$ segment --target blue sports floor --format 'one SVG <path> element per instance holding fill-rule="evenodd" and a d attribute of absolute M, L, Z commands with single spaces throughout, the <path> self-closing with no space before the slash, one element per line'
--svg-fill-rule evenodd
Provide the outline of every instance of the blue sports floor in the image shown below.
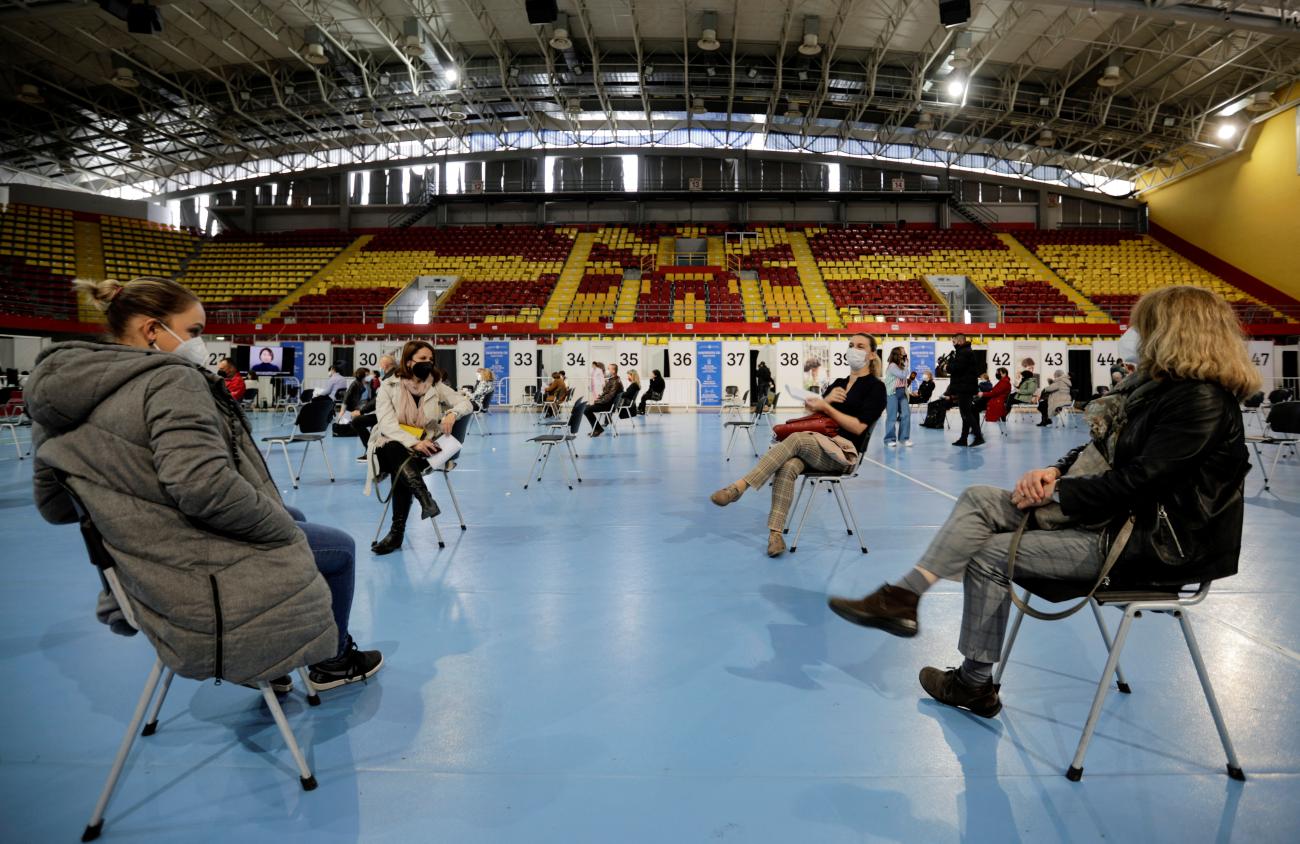
<path fill-rule="evenodd" d="M 679 842 L 1048 841 L 1300 841 L 1300 582 L 1300 477 L 1294 459 L 1283 459 L 1271 495 L 1250 475 L 1242 574 L 1219 585 L 1193 619 L 1248 781 L 1229 781 L 1220 745 L 1175 620 L 1151 615 L 1137 621 L 1122 660 L 1135 693 L 1109 696 L 1079 784 L 1064 778 L 1104 660 L 1103 646 L 1088 612 L 1058 623 L 1027 621 L 1003 684 L 1004 712 L 988 721 L 925 700 L 915 677 L 922 665 L 955 665 L 960 587 L 941 583 L 921 602 L 921 636 L 908 641 L 850 626 L 824 608 L 827 593 L 862 594 L 908 569 L 950 508 L 945 496 L 975 482 L 1005 485 L 1081 440 L 1083 433 L 1011 422 L 1011 437 L 970 452 L 948 446 L 953 433 L 913 429 L 915 448 L 889 452 L 873 441 L 868 454 L 899 473 L 868 464 L 849 492 L 871 553 L 863 556 L 824 494 L 795 555 L 764 556 L 767 489 L 720 511 L 705 496 L 749 467 L 749 453 L 725 467 L 717 415 L 676 412 L 622 437 L 578 441 L 583 484 L 570 493 L 554 459 L 543 483 L 522 491 L 533 421 L 523 414 L 494 413 L 489 438 L 471 437 L 454 478 L 470 528 L 458 532 L 441 480 L 432 482 L 449 545 L 438 551 L 428 522 L 412 530 L 404 552 L 377 559 L 368 552 L 380 506 L 364 496 L 355 439 L 329 441 L 338 483 L 328 483 L 318 455 L 311 456 L 301 490 L 290 490 L 281 457 L 270 462 L 290 503 L 355 535 L 360 550 L 352 630 L 360 643 L 384 650 L 387 666 L 371 683 L 325 693 L 323 706 L 309 710 L 297 692 L 283 706 L 321 785 L 305 794 L 260 696 L 242 687 L 176 681 L 157 735 L 139 741 L 107 817 L 105 841 Z M 31 506 L 30 466 L 0 444 L 0 673 L 4 675 L 0 753 L 0 839 L 9 842 L 73 841 L 81 834 L 153 657 L 146 640 L 115 637 L 92 616 L 97 583 L 75 528 L 47 526 Z M 258 433 L 280 430 L 263 414 Z"/>

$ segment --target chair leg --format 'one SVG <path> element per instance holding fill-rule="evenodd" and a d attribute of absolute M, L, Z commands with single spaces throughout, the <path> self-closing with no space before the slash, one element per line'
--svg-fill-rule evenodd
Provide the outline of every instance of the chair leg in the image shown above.
<path fill-rule="evenodd" d="M 528 489 L 529 484 L 542 458 L 542 452 L 546 450 L 546 443 L 541 443 L 534 461 L 531 465 L 528 473 L 523 484 L 523 489 Z"/>
<path fill-rule="evenodd" d="M 582 480 L 578 472 L 578 465 L 577 460 L 578 456 L 571 441 L 566 439 L 566 444 L 574 470 L 574 474 L 578 483 L 582 483 Z"/>
<path fill-rule="evenodd" d="M 848 518 L 842 501 L 840 495 L 839 484 L 832 481 L 827 481 L 829 487 L 827 491 L 832 494 L 840 510 L 848 535 L 853 535 L 853 531 L 849 524 Z"/>
<path fill-rule="evenodd" d="M 290 457 L 286 443 L 282 442 L 280 444 L 286 462 L 286 466 L 290 474 L 293 488 L 297 490 L 298 484 L 299 476 L 294 474 Z"/>
<path fill-rule="evenodd" d="M 812 506 L 816 499 L 816 484 L 810 484 L 809 494 L 796 533 L 795 538 L 789 549 L 791 553 L 796 552 L 798 543 L 800 537 L 805 523 Z"/>
<path fill-rule="evenodd" d="M 390 508 L 392 500 L 392 491 L 390 485 L 390 495 L 388 500 L 384 502 L 384 507 L 379 521 L 376 530 L 373 542 L 378 542 Z M 376 492 L 377 490 L 377 481 L 376 483 Z"/>
<path fill-rule="evenodd" d="M 751 448 L 753 449 L 755 458 L 760 456 L 754 439 L 752 426 L 744 428 L 751 444 Z"/>
<path fill-rule="evenodd" d="M 1083 773 L 1083 762 L 1110 686 L 1110 679 L 1115 673 L 1123 646 L 1137 610 L 1131 606 L 1126 609 L 1096 691 L 1090 712 L 1070 767 L 1065 775 L 1072 781 L 1079 781 Z"/>
<path fill-rule="evenodd" d="M 320 705 L 320 697 L 310 679 L 309 673 L 306 666 L 300 666 L 297 670 L 300 681 L 303 685 L 304 690 L 308 704 L 313 707 Z"/>
<path fill-rule="evenodd" d="M 1112 640 L 1098 604 L 1095 600 L 1090 599 L 1089 603 L 1108 651 L 1112 648 Z M 1116 665 L 1116 678 L 1118 691 L 1125 694 L 1131 694 L 1131 688 L 1124 677 L 1122 668 L 1117 660 Z"/>
<path fill-rule="evenodd" d="M 992 681 L 995 686 L 1000 686 L 1003 673 L 1024 618 L 1024 613 L 1016 607 L 1014 618 L 993 677 Z M 1025 603 L 1029 602 L 1030 596 L 1029 590 L 1025 589 L 1022 598 Z"/>
<path fill-rule="evenodd" d="M 331 483 L 335 483 L 335 478 L 329 458 L 324 443 L 324 439 L 316 441 L 320 446 L 324 460 Z"/>
<path fill-rule="evenodd" d="M 1258 465 L 1264 482 L 1263 491 L 1269 491 L 1269 480 L 1268 473 L 1264 466 L 1264 460 L 1260 451 L 1258 443 L 1251 443 L 1256 455 Z"/>
<path fill-rule="evenodd" d="M 1195 636 L 1192 627 L 1190 616 L 1187 610 L 1183 609 L 1175 614 L 1178 618 L 1209 707 L 1227 759 L 1227 772 L 1232 779 L 1244 781 L 1245 777 L 1238 760 L 1226 724 L 1219 706 Z"/>
<path fill-rule="evenodd" d="M 440 549 L 445 548 L 445 541 L 436 517 L 431 519 L 431 520 L 437 539 L 438 546 Z"/>
<path fill-rule="evenodd" d="M 560 460 L 556 462 L 560 465 L 561 471 L 565 472 L 566 485 L 571 492 L 574 488 L 572 483 L 569 479 L 568 471 L 568 467 L 564 466 L 563 461 Z M 576 474 L 576 462 L 574 465 L 575 476 Z"/>
<path fill-rule="evenodd" d="M 4 425 L 8 430 L 10 435 L 18 457 L 20 461 L 24 459 L 24 455 L 16 432 L 16 427 L 11 424 Z"/>
<path fill-rule="evenodd" d="M 298 476 L 297 480 L 301 480 L 305 468 L 305 464 L 310 448 L 310 442 L 304 443 L 304 447 L 298 471 Z"/>
<path fill-rule="evenodd" d="M 161 660 L 155 659 L 130 722 L 120 745 L 109 774 L 91 817 L 82 835 L 82 842 L 93 841 L 99 837 L 103 828 L 103 817 L 145 715 L 146 710 L 158 685 L 163 668 Z"/>
<path fill-rule="evenodd" d="M 553 450 L 553 444 L 548 443 L 545 451 L 545 455 L 538 473 L 537 481 L 541 481 Z"/>
<path fill-rule="evenodd" d="M 864 541 L 863 536 L 856 523 L 856 519 L 847 495 L 841 484 L 837 482 L 835 488 L 842 500 L 844 510 L 847 514 L 850 527 L 849 533 L 857 536 L 862 554 L 870 553 Z"/>
<path fill-rule="evenodd" d="M 453 486 L 450 481 L 449 472 L 443 471 L 442 474 L 459 521 L 462 532 L 468 529 L 458 502 Z"/>
<path fill-rule="evenodd" d="M 733 425 L 724 454 L 724 462 L 729 462 L 731 453 L 737 434 L 738 428 Z"/>
<path fill-rule="evenodd" d="M 258 685 L 265 701 L 296 763 L 300 773 L 300 782 L 304 791 L 311 791 L 317 787 L 317 783 L 300 749 L 293 732 L 289 725 L 279 702 L 267 681 L 259 681 Z"/>
<path fill-rule="evenodd" d="M 141 732 L 141 736 L 152 736 L 156 731 L 160 712 L 169 690 L 172 681 L 175 675 L 171 669 L 165 669 L 163 676 L 160 689 L 150 710 L 148 718 Z"/>
<path fill-rule="evenodd" d="M 799 506 L 803 499 L 804 494 L 808 481 L 807 476 L 801 475 L 799 478 L 800 481 L 793 504 L 787 513 L 786 522 L 782 532 L 788 535 L 791 521 L 794 513 L 798 512 Z"/>

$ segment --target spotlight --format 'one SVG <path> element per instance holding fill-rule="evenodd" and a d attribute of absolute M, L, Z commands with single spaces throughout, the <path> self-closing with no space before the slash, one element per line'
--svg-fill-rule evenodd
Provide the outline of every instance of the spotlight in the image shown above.
<path fill-rule="evenodd" d="M 649 64 L 644 67 L 643 72 L 643 76 L 647 79 L 654 75 L 656 67 L 652 64 Z"/>
<path fill-rule="evenodd" d="M 1273 110 L 1278 107 L 1278 103 L 1268 91 L 1262 91 L 1254 94 L 1250 102 L 1245 106 L 1245 110 L 1252 113 L 1261 113 Z"/>
<path fill-rule="evenodd" d="M 41 93 L 40 89 L 37 85 L 31 84 L 22 84 L 16 97 L 21 102 L 31 105 L 40 105 L 45 103 L 45 99 Z"/>
<path fill-rule="evenodd" d="M 559 14 L 552 28 L 552 36 L 549 41 L 549 45 L 554 49 L 564 51 L 572 48 L 573 43 L 569 36 L 568 23 L 568 19 L 566 14 Z"/>
<path fill-rule="evenodd" d="M 1238 128 L 1235 123 L 1226 122 L 1219 125 L 1216 132 L 1218 138 L 1222 140 L 1229 140 L 1237 134 Z"/>
<path fill-rule="evenodd" d="M 946 89 L 949 96 L 955 99 L 960 98 L 963 94 L 965 90 L 965 84 L 960 78 L 955 78 L 948 82 Z"/>
<path fill-rule="evenodd" d="M 797 78 L 801 81 L 807 81 L 808 77 L 808 71 L 802 68 L 797 71 Z"/>
<path fill-rule="evenodd" d="M 508 72 L 509 77 L 513 80 L 518 78 L 520 75 L 520 68 L 516 65 L 510 65 Z"/>
<path fill-rule="evenodd" d="M 455 85 L 459 79 L 459 71 L 454 67 L 448 67 L 444 69 L 443 75 L 444 79 L 448 85 Z"/>
<path fill-rule="evenodd" d="M 799 53 L 806 56 L 815 56 L 821 53 L 823 47 L 818 43 L 820 24 L 818 16 L 804 16 L 803 40 L 797 49 Z"/>
<path fill-rule="evenodd" d="M 702 33 L 702 37 L 698 40 L 697 45 L 701 50 L 708 51 L 717 51 L 720 47 L 720 43 L 717 38 L 717 16 L 715 11 L 705 11 L 703 14 Z"/>

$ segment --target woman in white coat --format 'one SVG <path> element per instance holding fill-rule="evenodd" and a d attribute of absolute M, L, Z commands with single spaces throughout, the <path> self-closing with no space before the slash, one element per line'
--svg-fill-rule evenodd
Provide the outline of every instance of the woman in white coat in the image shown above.
<path fill-rule="evenodd" d="M 1041 416 L 1039 427 L 1045 427 L 1052 424 L 1052 418 L 1062 409 L 1069 406 L 1072 402 L 1071 392 L 1072 386 L 1069 374 L 1061 370 L 1056 370 L 1053 378 L 1040 394 L 1039 408 Z"/>
<path fill-rule="evenodd" d="M 413 497 L 420 502 L 423 518 L 432 518 L 440 512 L 423 480 L 426 458 L 437 452 L 436 439 L 439 434 L 450 435 L 457 419 L 469 415 L 473 409 L 468 399 L 452 390 L 442 379 L 442 373 L 433 365 L 434 349 L 428 342 L 413 340 L 405 343 L 396 372 L 381 383 L 376 399 L 377 422 L 369 440 L 367 493 L 376 475 L 392 476 L 392 521 L 389 533 L 370 547 L 376 555 L 388 554 L 400 548 Z M 419 436 L 407 429 L 419 429 Z"/>

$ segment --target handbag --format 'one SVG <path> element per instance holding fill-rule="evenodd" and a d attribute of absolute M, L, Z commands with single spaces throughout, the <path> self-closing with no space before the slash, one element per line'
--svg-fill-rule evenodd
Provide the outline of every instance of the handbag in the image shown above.
<path fill-rule="evenodd" d="M 777 441 L 782 441 L 795 433 L 808 432 L 823 434 L 829 438 L 834 438 L 840 434 L 839 425 L 829 416 L 820 413 L 816 413 L 790 420 L 774 427 L 773 432 Z"/>

